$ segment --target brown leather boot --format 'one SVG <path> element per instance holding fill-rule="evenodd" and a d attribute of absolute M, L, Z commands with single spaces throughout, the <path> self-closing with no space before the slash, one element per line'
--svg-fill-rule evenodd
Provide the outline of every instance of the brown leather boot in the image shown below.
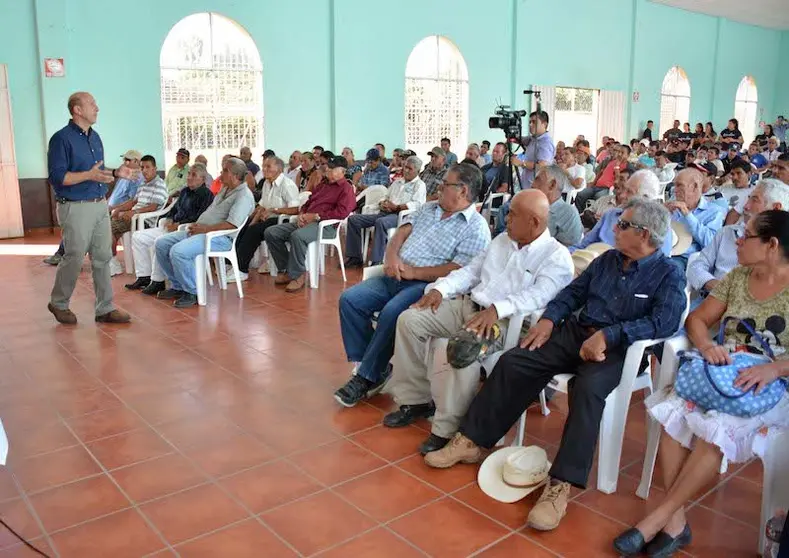
<path fill-rule="evenodd" d="M 274 281 L 275 285 L 285 285 L 290 284 L 291 280 L 287 273 L 282 273 L 278 274 Z"/>
<path fill-rule="evenodd" d="M 127 313 L 117 309 L 116 309 L 109 312 L 95 317 L 95 322 L 107 323 L 122 324 L 129 323 L 131 319 L 130 315 Z"/>
<path fill-rule="evenodd" d="M 77 318 L 75 314 L 69 309 L 62 310 L 54 307 L 50 302 L 47 307 L 48 309 L 54 316 L 59 323 L 69 325 L 73 325 L 77 324 Z"/>
<path fill-rule="evenodd" d="M 443 448 L 426 454 L 424 458 L 425 463 L 430 467 L 443 469 L 451 467 L 459 463 L 478 463 L 482 457 L 482 452 L 480 447 L 476 445 L 473 441 L 458 432 Z"/>

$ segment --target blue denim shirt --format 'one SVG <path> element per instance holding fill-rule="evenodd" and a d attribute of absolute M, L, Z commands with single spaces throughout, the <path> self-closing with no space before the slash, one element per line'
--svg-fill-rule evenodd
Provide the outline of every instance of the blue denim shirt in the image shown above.
<path fill-rule="evenodd" d="M 51 137 L 48 150 L 48 177 L 57 197 L 73 201 L 106 197 L 107 185 L 93 181 L 86 181 L 70 186 L 64 186 L 63 182 L 67 172 L 83 172 L 88 171 L 98 162 L 104 160 L 103 144 L 98 133 L 92 127 L 86 133 L 70 119 L 68 124 Z"/>
<path fill-rule="evenodd" d="M 629 345 L 639 340 L 669 337 L 678 331 L 686 303 L 685 287 L 686 280 L 683 272 L 660 251 L 633 262 L 628 269 L 623 269 L 623 255 L 616 249 L 606 252 L 592 261 L 588 268 L 549 303 L 542 317 L 558 324 L 577 310 L 581 310 L 578 320 L 581 326 L 602 330 L 609 348 Z"/>
<path fill-rule="evenodd" d="M 364 186 L 381 185 L 389 187 L 390 181 L 389 169 L 381 163 L 376 169 L 368 168 L 364 171 L 359 183 Z"/>
<path fill-rule="evenodd" d="M 108 206 L 117 206 L 135 197 L 138 188 L 144 181 L 142 174 L 139 172 L 137 179 L 131 179 L 121 178 L 117 180 L 108 201 Z"/>
<path fill-rule="evenodd" d="M 697 207 L 686 215 L 684 215 L 678 210 L 672 211 L 672 220 L 684 223 L 690 232 L 693 238 L 692 244 L 683 255 L 687 255 L 698 252 L 711 243 L 715 235 L 723 226 L 726 215 L 726 210 L 721 208 L 718 204 L 708 201 L 703 195 Z"/>

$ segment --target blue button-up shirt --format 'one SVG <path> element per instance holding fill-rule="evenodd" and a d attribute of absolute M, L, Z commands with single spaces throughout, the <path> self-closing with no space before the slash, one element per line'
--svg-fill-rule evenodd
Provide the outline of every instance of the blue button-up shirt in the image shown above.
<path fill-rule="evenodd" d="M 184 188 L 180 193 L 175 204 L 165 217 L 170 219 L 175 223 L 181 224 L 196 222 L 200 215 L 210 207 L 213 202 L 214 196 L 205 184 L 201 186 L 193 190 L 188 187 Z"/>
<path fill-rule="evenodd" d="M 56 197 L 74 201 L 105 197 L 108 185 L 93 181 L 85 181 L 69 186 L 63 184 L 67 172 L 85 172 L 90 170 L 96 163 L 104 160 L 103 144 L 98 133 L 91 128 L 86 133 L 71 120 L 66 126 L 54 134 L 49 141 L 48 156 L 48 179 L 55 192 Z"/>
<path fill-rule="evenodd" d="M 571 253 L 579 249 L 583 249 L 594 243 L 602 242 L 613 247 L 615 246 L 615 238 L 614 227 L 624 211 L 622 208 L 611 208 L 603 214 L 594 227 L 584 237 L 581 242 L 573 246 L 569 247 Z M 667 233 L 661 248 L 663 254 L 670 257 L 673 247 L 673 239 L 670 229 Z"/>
<path fill-rule="evenodd" d="M 685 286 L 686 282 L 683 272 L 659 251 L 631 263 L 627 269 L 623 269 L 624 257 L 618 250 L 610 250 L 593 260 L 586 270 L 551 301 L 541 317 L 559 324 L 577 310 L 581 310 L 578 320 L 581 326 L 603 330 L 608 348 L 627 346 L 639 340 L 665 338 L 677 333 L 686 304 Z"/>
<path fill-rule="evenodd" d="M 546 132 L 538 136 L 530 138 L 531 140 L 524 150 L 524 153 L 518 156 L 521 161 L 528 162 L 532 162 L 536 164 L 542 161 L 553 164 L 555 156 L 555 146 L 549 134 Z M 531 170 L 524 168 L 521 171 L 521 185 L 523 189 L 531 188 L 533 182 L 535 177 L 535 169 Z"/>
<path fill-rule="evenodd" d="M 139 172 L 137 178 L 133 179 L 119 178 L 116 182 L 107 204 L 111 207 L 119 205 L 135 197 L 138 188 L 144 181 L 143 175 Z"/>
<path fill-rule="evenodd" d="M 683 255 L 688 255 L 699 251 L 712 242 L 715 235 L 722 227 L 725 219 L 726 213 L 719 205 L 709 202 L 703 195 L 697 207 L 684 216 L 679 210 L 672 211 L 672 220 L 685 224 L 693 237 L 693 241 L 688 249 Z"/>
<path fill-rule="evenodd" d="M 389 169 L 381 163 L 374 170 L 370 167 L 364 170 L 362 177 L 360 179 L 360 184 L 364 186 L 380 185 L 389 186 L 390 182 L 390 178 Z"/>
<path fill-rule="evenodd" d="M 420 210 L 410 215 L 406 219 L 412 226 L 412 230 L 400 250 L 400 257 L 406 264 L 416 267 L 431 267 L 454 263 L 464 267 L 490 243 L 491 236 L 489 227 L 484 218 L 477 212 L 474 203 L 462 211 L 457 212 L 442 220 L 443 211 L 437 201 L 427 202 Z"/>

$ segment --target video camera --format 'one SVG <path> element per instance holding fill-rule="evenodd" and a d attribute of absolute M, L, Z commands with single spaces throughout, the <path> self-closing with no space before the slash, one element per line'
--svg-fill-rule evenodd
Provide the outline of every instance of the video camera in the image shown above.
<path fill-rule="evenodd" d="M 500 105 L 495 112 L 495 116 L 489 118 L 489 128 L 494 129 L 500 129 L 504 131 L 505 135 L 508 140 L 520 140 L 522 136 L 522 123 L 521 119 L 528 113 L 524 110 L 510 110 L 509 105 Z"/>

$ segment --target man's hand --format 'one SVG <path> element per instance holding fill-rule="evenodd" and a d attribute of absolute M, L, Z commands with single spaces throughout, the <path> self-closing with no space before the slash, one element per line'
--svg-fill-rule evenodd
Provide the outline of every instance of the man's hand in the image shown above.
<path fill-rule="evenodd" d="M 708 282 L 704 284 L 703 288 L 709 292 L 711 292 L 720 282 L 720 280 L 714 279 L 713 279 L 708 281 Z"/>
<path fill-rule="evenodd" d="M 415 303 L 411 305 L 411 308 L 416 309 L 431 309 L 435 314 L 442 302 L 443 298 L 440 292 L 432 288 L 428 293 L 424 294 L 422 298 Z"/>
<path fill-rule="evenodd" d="M 188 236 L 192 236 L 209 232 L 208 226 L 202 224 L 194 223 L 189 225 L 187 230 Z"/>
<path fill-rule="evenodd" d="M 298 224 L 299 229 L 305 227 L 317 221 L 319 216 L 315 213 L 304 213 L 299 215 Z"/>
<path fill-rule="evenodd" d="M 476 334 L 480 338 L 488 338 L 491 333 L 493 325 L 498 321 L 498 314 L 495 306 L 491 305 L 490 307 L 472 316 L 465 325 L 466 330 Z"/>
<path fill-rule="evenodd" d="M 554 326 L 552 321 L 545 319 L 540 319 L 536 325 L 530 328 L 527 334 L 521 342 L 519 347 L 532 351 L 540 348 L 548 341 L 551 336 Z"/>
<path fill-rule="evenodd" d="M 133 177 L 137 171 L 134 170 L 124 165 L 115 170 L 115 174 L 116 178 L 126 178 L 128 179 Z"/>
<path fill-rule="evenodd" d="M 401 261 L 399 268 L 399 280 L 403 281 L 416 279 L 416 270 L 413 266 L 406 264 Z"/>
<path fill-rule="evenodd" d="M 131 222 L 132 217 L 134 213 L 133 212 L 133 211 L 128 210 L 130 211 L 122 211 L 117 213 L 116 217 L 124 221 Z"/>
<path fill-rule="evenodd" d="M 393 255 L 391 256 L 385 256 L 384 261 L 384 272 L 386 276 L 401 280 L 400 273 L 400 266 L 403 265 L 401 260 L 398 255 Z"/>
<path fill-rule="evenodd" d="M 397 206 L 387 199 L 384 199 L 379 205 L 380 208 L 383 212 L 390 213 L 397 211 Z"/>
<path fill-rule="evenodd" d="M 179 224 L 177 223 L 172 222 L 165 225 L 165 230 L 168 232 L 173 232 L 177 231 Z"/>
<path fill-rule="evenodd" d="M 108 183 L 113 181 L 114 179 L 112 172 L 108 170 L 103 170 L 100 168 L 104 161 L 98 161 L 88 172 L 88 179 L 94 181 L 104 183 Z"/>
<path fill-rule="evenodd" d="M 665 204 L 666 208 L 671 212 L 675 210 L 679 210 L 682 214 L 684 216 L 688 214 L 689 210 L 685 202 L 679 201 L 672 201 Z"/>
<path fill-rule="evenodd" d="M 585 361 L 603 362 L 605 360 L 606 340 L 602 330 L 599 330 L 586 340 L 582 345 L 580 349 L 580 356 Z"/>

